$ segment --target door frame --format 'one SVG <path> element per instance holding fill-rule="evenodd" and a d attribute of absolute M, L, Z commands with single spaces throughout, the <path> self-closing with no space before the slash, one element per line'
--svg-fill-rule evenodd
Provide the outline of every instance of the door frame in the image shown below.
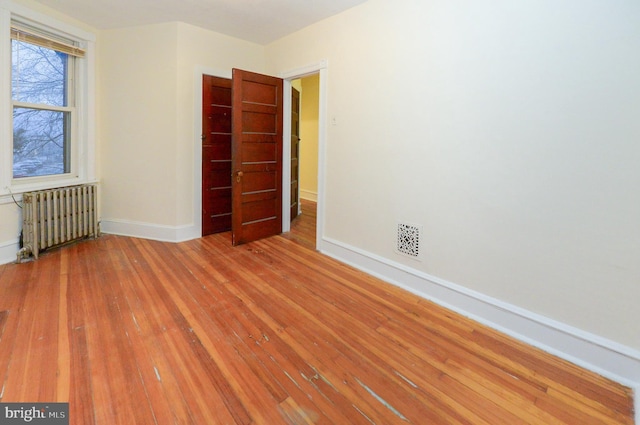
<path fill-rule="evenodd" d="M 318 142 L 318 189 L 316 235 L 316 249 L 321 250 L 324 230 L 326 166 L 327 118 L 327 96 L 328 86 L 327 82 L 328 70 L 328 60 L 321 60 L 319 62 L 280 73 L 278 77 L 284 79 L 283 92 L 284 111 L 291 111 L 291 81 L 317 74 L 319 75 Z M 291 113 L 285 113 L 283 117 L 283 207 L 288 203 L 291 195 L 289 184 L 285 187 L 284 183 L 290 181 L 291 175 L 290 165 L 291 157 Z M 283 212 L 283 232 L 290 232 L 290 210 Z"/>
<path fill-rule="evenodd" d="M 318 188 L 316 238 L 316 249 L 321 250 L 324 230 L 326 166 L 327 122 L 328 60 L 321 61 L 280 73 L 276 76 L 283 79 L 283 111 L 291 110 L 291 81 L 297 79 L 319 73 L 318 145 Z M 194 209 L 193 214 L 194 237 L 202 237 L 202 225 L 201 221 L 202 203 L 202 150 L 200 137 L 202 129 L 202 75 L 209 75 L 217 77 L 231 79 L 232 75 L 231 69 L 225 70 L 203 67 L 197 67 L 194 71 L 194 109 L 193 182 Z M 290 162 L 291 115 L 287 113 L 283 113 L 283 164 L 282 175 L 283 181 L 282 200 L 283 204 L 282 225 L 282 232 L 290 232 L 290 213 L 286 205 L 291 195 L 289 182 L 291 177 Z"/>

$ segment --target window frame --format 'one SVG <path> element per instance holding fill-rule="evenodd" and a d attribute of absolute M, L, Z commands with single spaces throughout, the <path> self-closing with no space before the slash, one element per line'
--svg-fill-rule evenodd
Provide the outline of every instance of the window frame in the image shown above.
<path fill-rule="evenodd" d="M 91 33 L 46 15 L 4 0 L 0 0 L 0 45 L 0 68 L 9 72 L 0 72 L 0 203 L 13 202 L 10 194 L 19 194 L 30 191 L 96 182 L 95 143 L 95 35 Z M 12 23 L 23 24 L 54 35 L 73 40 L 85 51 L 85 57 L 75 59 L 74 82 L 75 101 L 71 121 L 70 156 L 69 173 L 53 175 L 13 178 L 13 101 L 11 93 L 11 51 L 10 28 Z"/>

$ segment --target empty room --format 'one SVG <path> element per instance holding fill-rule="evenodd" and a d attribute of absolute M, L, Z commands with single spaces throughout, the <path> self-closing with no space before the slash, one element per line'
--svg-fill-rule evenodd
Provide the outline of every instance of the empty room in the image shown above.
<path fill-rule="evenodd" d="M 499 0 L 233 0 L 0 0 L 0 423 L 137 424 L 639 424 L 640 354 L 640 119 L 640 3 L 632 0 L 503 1 Z"/>

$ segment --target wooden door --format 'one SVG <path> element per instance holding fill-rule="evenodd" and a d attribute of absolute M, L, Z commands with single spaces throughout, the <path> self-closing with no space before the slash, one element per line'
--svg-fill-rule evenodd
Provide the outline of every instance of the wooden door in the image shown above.
<path fill-rule="evenodd" d="M 232 165 L 233 169 L 232 186 L 232 243 L 235 245 L 282 233 L 282 150 L 283 80 L 274 77 L 233 69 L 232 96 Z"/>
<path fill-rule="evenodd" d="M 202 130 L 202 236 L 206 235 L 231 230 L 232 209 L 231 162 L 231 126 L 232 82 L 228 79 L 203 75 Z"/>
<path fill-rule="evenodd" d="M 300 210 L 299 197 L 299 163 L 300 121 L 300 92 L 293 87 L 292 86 L 291 107 L 291 190 L 290 215 L 292 222 L 298 215 Z"/>

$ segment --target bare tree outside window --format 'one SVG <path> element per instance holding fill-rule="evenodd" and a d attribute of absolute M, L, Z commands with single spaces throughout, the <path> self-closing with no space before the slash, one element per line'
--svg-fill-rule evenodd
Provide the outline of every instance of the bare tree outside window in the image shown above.
<path fill-rule="evenodd" d="M 68 82 L 69 56 L 65 53 L 17 40 L 12 40 L 12 73 L 13 125 L 13 177 L 18 178 L 61 174 L 69 172 L 70 164 L 70 127 L 71 113 L 69 109 Z"/>

